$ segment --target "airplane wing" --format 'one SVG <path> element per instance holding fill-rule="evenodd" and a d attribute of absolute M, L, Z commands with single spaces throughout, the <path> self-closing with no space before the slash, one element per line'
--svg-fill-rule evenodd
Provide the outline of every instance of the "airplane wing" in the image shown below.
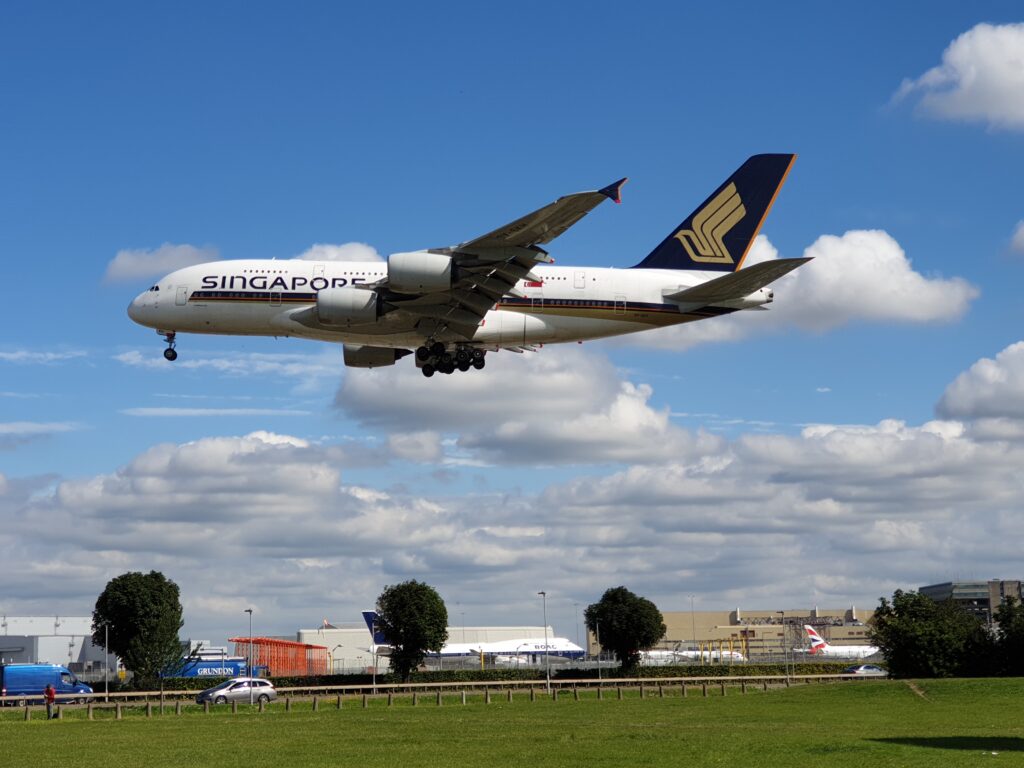
<path fill-rule="evenodd" d="M 472 252 L 478 249 L 497 248 L 508 246 L 529 247 L 550 242 L 565 232 L 605 199 L 612 199 L 617 203 L 621 202 L 621 188 L 628 179 L 624 178 L 597 191 L 584 192 L 563 196 L 554 202 L 486 234 L 460 244 L 455 250 Z"/>
<path fill-rule="evenodd" d="M 536 264 L 553 262 L 539 245 L 553 240 L 571 227 L 604 200 L 611 199 L 618 203 L 625 178 L 598 190 L 571 194 L 497 229 L 452 247 L 434 251 L 450 255 L 459 275 L 450 290 L 419 296 L 388 296 L 386 301 L 420 319 L 416 324 L 430 337 L 448 331 L 467 340 L 471 338 L 486 314 L 505 296 L 522 296 L 514 287 L 519 280 L 540 281 L 531 271 Z"/>

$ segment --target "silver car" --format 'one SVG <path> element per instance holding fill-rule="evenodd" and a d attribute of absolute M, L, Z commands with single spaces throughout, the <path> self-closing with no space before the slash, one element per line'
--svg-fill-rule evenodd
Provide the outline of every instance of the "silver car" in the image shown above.
<path fill-rule="evenodd" d="M 214 687 L 202 691 L 196 698 L 197 703 L 210 702 L 216 704 L 221 704 L 236 701 L 242 703 L 270 702 L 276 699 L 277 695 L 272 683 L 268 680 L 257 678 L 240 677 L 230 679 Z"/>

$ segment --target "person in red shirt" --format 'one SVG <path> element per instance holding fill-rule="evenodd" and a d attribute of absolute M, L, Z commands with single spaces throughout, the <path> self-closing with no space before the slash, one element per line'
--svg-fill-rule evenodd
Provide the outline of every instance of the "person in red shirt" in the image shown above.
<path fill-rule="evenodd" d="M 54 708 L 56 695 L 56 691 L 52 684 L 47 684 L 47 685 L 44 691 L 47 713 L 47 719 L 52 719 L 54 716 Z"/>

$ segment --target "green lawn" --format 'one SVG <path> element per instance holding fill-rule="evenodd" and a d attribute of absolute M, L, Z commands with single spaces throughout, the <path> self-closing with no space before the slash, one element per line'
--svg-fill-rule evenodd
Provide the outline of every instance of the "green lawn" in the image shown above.
<path fill-rule="evenodd" d="M 1024 681 L 1016 680 L 919 681 L 916 691 L 901 681 L 879 681 L 803 686 L 740 695 L 738 688 L 703 699 L 698 690 L 682 700 L 676 687 L 663 699 L 650 695 L 643 701 L 634 690 L 621 701 L 607 691 L 602 702 L 589 690 L 576 702 L 569 693 L 557 702 L 520 693 L 511 704 L 496 695 L 490 706 L 474 696 L 466 707 L 450 694 L 441 708 L 425 696 L 414 709 L 407 697 L 389 708 L 381 698 L 364 710 L 356 699 L 348 699 L 340 712 L 329 699 L 314 713 L 308 701 L 296 702 L 289 714 L 279 702 L 261 715 L 245 706 L 234 716 L 227 707 L 208 715 L 193 707 L 179 717 L 172 713 L 147 719 L 136 709 L 117 722 L 106 712 L 94 722 L 84 720 L 84 711 L 66 711 L 63 721 L 21 720 L 22 712 L 8 709 L 0 715 L 4 765 L 15 768 L 40 762 L 84 767 L 237 766 L 497 766 L 729 766 L 959 766 L 990 762 L 1024 764 Z"/>

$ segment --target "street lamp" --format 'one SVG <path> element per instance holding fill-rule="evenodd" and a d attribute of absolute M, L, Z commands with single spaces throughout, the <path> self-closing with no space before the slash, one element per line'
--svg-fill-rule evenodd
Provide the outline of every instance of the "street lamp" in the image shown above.
<path fill-rule="evenodd" d="M 252 659 L 253 647 L 252 620 L 253 608 L 248 608 L 243 610 L 248 614 L 249 622 L 249 632 L 248 655 L 247 666 L 248 664 L 248 675 L 250 678 L 249 684 L 250 698 L 250 705 L 253 705 L 253 689 L 252 685 L 253 671 L 253 663 Z"/>
<path fill-rule="evenodd" d="M 602 659 L 602 648 L 600 643 L 599 626 L 599 621 L 595 620 L 595 640 L 598 650 L 598 678 L 600 683 L 602 676 L 601 661 Z"/>
<path fill-rule="evenodd" d="M 332 669 L 332 674 L 336 674 L 336 665 L 335 652 L 338 648 L 342 648 L 344 644 L 338 644 L 333 647 L 331 651 Z"/>
<path fill-rule="evenodd" d="M 109 657 L 110 653 L 109 648 L 109 624 L 104 621 L 104 688 L 105 694 L 104 698 L 105 702 L 109 703 Z"/>
<path fill-rule="evenodd" d="M 695 624 L 694 603 L 695 595 L 691 594 L 689 596 L 691 608 L 691 625 L 692 641 L 695 646 L 697 645 L 697 640 L 696 635 Z"/>
<path fill-rule="evenodd" d="M 781 615 L 783 630 L 783 640 L 784 662 L 785 675 L 788 684 L 790 679 L 789 662 L 789 657 L 785 617 L 785 610 L 776 612 Z"/>
<path fill-rule="evenodd" d="M 540 591 L 536 594 L 542 596 L 543 610 L 543 615 L 545 643 L 545 661 L 546 683 L 546 689 L 549 694 L 551 690 L 550 677 L 550 668 L 549 649 L 546 612 L 546 591 Z"/>

